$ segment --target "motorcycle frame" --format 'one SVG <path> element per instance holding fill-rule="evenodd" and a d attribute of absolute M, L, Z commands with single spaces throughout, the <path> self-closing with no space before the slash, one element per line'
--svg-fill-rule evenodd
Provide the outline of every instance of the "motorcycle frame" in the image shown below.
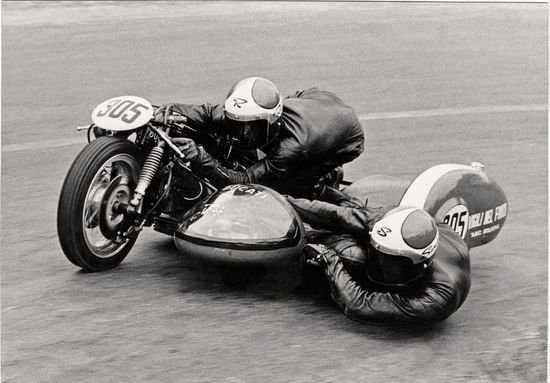
<path fill-rule="evenodd" d="M 154 176 L 137 209 L 125 203 L 117 208 L 125 214 L 125 220 L 128 220 L 124 226 L 131 230 L 141 231 L 144 226 L 152 226 L 154 218 L 166 212 L 162 204 L 170 195 L 176 176 L 173 172 L 175 167 L 199 184 L 203 188 L 198 196 L 193 198 L 197 203 L 218 190 L 218 189 L 203 177 L 195 173 L 190 167 L 189 162 L 185 160 L 185 156 L 172 140 L 171 132 L 175 132 L 175 136 L 182 137 L 196 138 L 196 130 L 175 119 L 165 119 L 165 122 L 152 121 L 137 129 L 130 131 L 106 131 L 92 123 L 88 128 L 87 136 L 88 142 L 92 141 L 92 132 L 96 139 L 103 135 L 109 135 L 134 142 L 140 151 L 148 157 L 155 146 L 161 145 L 164 150 L 161 162 L 155 172 Z M 232 140 L 228 137 L 209 135 L 210 139 L 215 143 L 216 151 L 221 152 L 218 156 L 224 162 L 232 162 L 233 168 L 246 169 L 238 160 L 232 157 L 235 153 Z M 251 159 L 243 155 L 240 161 L 252 161 Z M 161 173 L 165 174 L 167 180 L 158 179 Z M 134 141 L 129 138 L 132 134 L 137 134 Z M 185 209 L 189 210 L 194 204 Z"/>

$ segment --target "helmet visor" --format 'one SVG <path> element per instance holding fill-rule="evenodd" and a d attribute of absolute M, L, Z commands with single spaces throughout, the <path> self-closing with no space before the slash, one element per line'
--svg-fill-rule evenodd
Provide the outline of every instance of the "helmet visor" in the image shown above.
<path fill-rule="evenodd" d="M 243 149 L 253 149 L 262 147 L 268 143 L 269 129 L 269 125 L 266 120 L 238 121 L 232 119 L 226 116 L 225 120 L 225 124 L 228 134 L 233 138 L 237 140 L 237 146 Z"/>
<path fill-rule="evenodd" d="M 376 283 L 387 285 L 402 285 L 417 279 L 422 276 L 424 268 L 424 264 L 414 265 L 408 257 L 386 254 L 376 249 L 372 246 L 369 246 L 369 250 L 367 264 L 367 271 L 369 279 Z"/>

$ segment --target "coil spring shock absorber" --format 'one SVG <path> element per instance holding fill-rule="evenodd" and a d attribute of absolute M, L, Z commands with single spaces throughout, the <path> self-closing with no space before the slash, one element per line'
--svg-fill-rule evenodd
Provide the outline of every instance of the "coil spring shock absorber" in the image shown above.
<path fill-rule="evenodd" d="M 134 193 L 134 197 L 129 203 L 136 208 L 139 204 L 147 188 L 150 184 L 156 173 L 160 164 L 163 154 L 164 154 L 163 143 L 161 142 L 160 144 L 152 149 L 149 155 L 144 164 L 140 174 L 138 183 Z"/>

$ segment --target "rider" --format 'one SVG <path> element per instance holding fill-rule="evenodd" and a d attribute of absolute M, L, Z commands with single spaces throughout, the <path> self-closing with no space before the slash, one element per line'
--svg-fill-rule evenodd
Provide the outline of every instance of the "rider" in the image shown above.
<path fill-rule="evenodd" d="M 422 209 L 406 207 L 391 207 L 372 209 L 364 207 L 338 206 L 321 201 L 288 198 L 303 220 L 314 227 L 326 229 L 319 231 L 312 230 L 308 234 L 308 241 L 318 244 L 307 245 L 306 260 L 322 265 L 330 287 L 332 297 L 348 317 L 361 321 L 377 323 L 418 323 L 433 322 L 445 319 L 458 309 L 467 297 L 470 286 L 470 267 L 468 246 L 448 225 L 436 221 Z"/>
<path fill-rule="evenodd" d="M 172 104 L 174 108 L 183 114 L 188 125 L 200 131 L 204 129 L 228 133 L 238 150 L 258 150 L 258 161 L 242 171 L 229 169 L 223 166 L 202 147 L 189 138 L 178 138 L 174 139 L 194 169 L 201 173 L 218 187 L 238 183 L 259 183 L 273 188 L 281 193 L 307 198 L 318 198 L 322 194 L 327 194 L 327 188 L 319 180 L 336 168 L 358 157 L 364 149 L 364 136 L 361 124 L 353 110 L 334 94 L 314 88 L 298 92 L 283 99 L 273 82 L 261 77 L 248 77 L 236 83 L 229 92 L 223 105 L 202 104 L 204 105 Z M 164 118 L 160 112 L 156 118 Z"/>

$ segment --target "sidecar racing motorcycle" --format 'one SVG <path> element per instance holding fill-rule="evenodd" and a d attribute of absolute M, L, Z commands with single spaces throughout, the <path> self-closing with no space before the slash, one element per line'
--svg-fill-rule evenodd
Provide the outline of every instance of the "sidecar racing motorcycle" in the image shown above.
<path fill-rule="evenodd" d="M 172 236 L 178 249 L 184 254 L 209 261 L 235 264 L 280 263 L 296 257 L 306 242 L 304 225 L 292 207 L 283 196 L 266 186 L 251 184 L 239 184 L 217 189 L 206 178 L 194 173 L 185 157 L 171 139 L 178 137 L 189 137 L 202 145 L 224 165 L 234 169 L 244 169 L 259 159 L 256 152 L 236 150 L 229 135 L 224 132 L 200 132 L 186 125 L 184 117 L 167 105 L 162 122 L 153 117 L 157 108 L 141 97 L 124 96 L 105 100 L 92 111 L 92 124 L 79 129 L 87 129 L 89 144 L 80 152 L 70 168 L 63 184 L 58 205 L 57 224 L 59 240 L 65 256 L 75 265 L 88 271 L 102 271 L 118 266 L 129 253 L 144 227 L 151 227 L 158 232 Z M 465 241 L 470 248 L 490 242 L 498 235 L 507 217 L 507 200 L 501 187 L 488 176 L 480 163 L 470 165 L 442 164 L 431 167 L 411 181 L 387 176 L 369 176 L 342 189 L 349 195 L 372 204 L 389 204 L 421 207 L 436 218 L 448 223 Z"/>

